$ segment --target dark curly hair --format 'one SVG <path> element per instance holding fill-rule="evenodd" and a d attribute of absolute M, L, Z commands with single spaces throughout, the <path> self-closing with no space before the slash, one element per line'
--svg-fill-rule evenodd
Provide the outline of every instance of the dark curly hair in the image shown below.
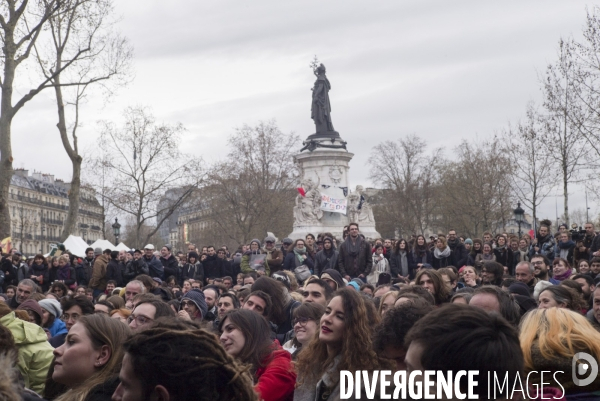
<path fill-rule="evenodd" d="M 149 399 L 150 392 L 158 385 L 164 386 L 173 398 L 182 401 L 248 400 L 257 401 L 258 398 L 252 387 L 252 379 L 247 369 L 226 353 L 215 335 L 189 324 L 171 319 L 162 318 L 156 321 L 152 326 L 133 336 L 124 345 L 125 351 L 130 358 L 136 376 L 144 386 L 144 399 Z"/>

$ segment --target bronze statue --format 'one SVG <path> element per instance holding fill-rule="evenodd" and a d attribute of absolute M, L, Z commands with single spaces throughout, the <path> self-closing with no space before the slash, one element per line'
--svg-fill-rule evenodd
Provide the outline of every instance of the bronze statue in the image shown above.
<path fill-rule="evenodd" d="M 316 126 L 316 134 L 332 133 L 334 130 L 331 118 L 331 107 L 328 93 L 331 88 L 331 85 L 325 74 L 326 70 L 325 65 L 321 64 L 314 70 L 314 73 L 317 77 L 313 88 L 311 113 L 311 117 L 314 121 Z"/>

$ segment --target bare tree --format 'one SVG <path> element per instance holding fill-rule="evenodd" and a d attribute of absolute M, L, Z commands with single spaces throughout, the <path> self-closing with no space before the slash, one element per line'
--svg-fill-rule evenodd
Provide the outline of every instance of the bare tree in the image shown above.
<path fill-rule="evenodd" d="M 46 41 L 36 44 L 35 51 L 38 64 L 43 75 L 54 86 L 58 115 L 57 127 L 65 150 L 72 163 L 72 176 L 69 194 L 69 209 L 61 235 L 61 240 L 66 239 L 76 228 L 80 202 L 81 173 L 82 157 L 79 153 L 77 131 L 80 126 L 81 114 L 80 106 L 86 99 L 88 93 L 95 85 L 105 89 L 105 93 L 111 95 L 113 87 L 127 83 L 130 76 L 132 49 L 126 40 L 114 31 L 113 10 L 112 0 L 64 0 L 61 4 L 62 13 L 57 13 L 48 19 L 49 34 Z M 69 69 L 63 70 L 65 60 L 75 60 Z M 73 106 L 72 116 L 67 116 L 67 106 Z M 110 87 L 106 84 L 109 79 L 114 84 Z M 41 0 L 47 6 L 50 0 Z"/>
<path fill-rule="evenodd" d="M 4 238 L 10 235 L 11 220 L 8 206 L 9 188 L 13 172 L 13 161 L 11 137 L 12 122 L 17 113 L 22 109 L 24 105 L 44 89 L 52 85 L 49 79 L 43 78 L 35 84 L 21 97 L 17 99 L 13 99 L 15 84 L 20 68 L 27 61 L 36 42 L 44 30 L 49 18 L 60 12 L 60 2 L 56 0 L 43 4 L 26 0 L 3 0 L 0 4 L 0 38 L 2 50 L 0 61 L 2 68 L 2 75 L 0 79 L 1 96 L 0 105 L 0 237 Z M 68 63 L 62 67 L 68 67 Z M 55 74 L 61 72 L 55 70 Z"/>
<path fill-rule="evenodd" d="M 203 182 L 205 173 L 200 159 L 192 155 L 186 154 L 179 150 L 180 139 L 184 129 L 182 125 L 156 124 L 154 118 L 145 108 L 127 108 L 124 113 L 125 122 L 122 128 L 118 128 L 112 123 L 104 122 L 98 145 L 103 150 L 105 157 L 103 163 L 108 171 L 106 191 L 108 201 L 121 213 L 133 216 L 135 221 L 135 240 L 132 246 L 139 247 L 156 233 L 165 220 L 188 200 L 194 191 Z M 183 188 L 175 202 L 170 203 L 162 210 L 158 205 L 160 199 L 165 192 L 173 188 Z M 153 227 L 148 233 L 144 227 Z"/>
<path fill-rule="evenodd" d="M 209 184 L 202 189 L 202 193 L 210 203 L 209 209 L 212 222 L 220 231 L 239 244 L 244 243 L 255 237 L 266 235 L 266 231 L 271 231 L 280 236 L 286 236 L 292 229 L 292 209 L 296 195 L 297 169 L 293 162 L 292 154 L 299 143 L 299 137 L 293 133 L 285 134 L 280 131 L 275 121 L 261 122 L 255 127 L 245 125 L 236 131 L 228 140 L 231 149 L 226 161 L 218 163 L 212 167 L 209 176 Z"/>
<path fill-rule="evenodd" d="M 463 141 L 455 150 L 455 160 L 447 162 L 440 166 L 440 214 L 447 229 L 453 228 L 464 234 L 474 237 L 481 235 L 485 231 L 496 231 L 498 226 L 502 226 L 502 222 L 507 220 L 510 210 L 511 198 L 510 183 L 507 176 L 508 172 L 501 167 L 509 165 L 507 157 L 503 154 L 498 140 L 494 137 L 491 141 L 477 140 L 471 142 Z"/>
<path fill-rule="evenodd" d="M 558 175 L 551 158 L 547 157 L 544 147 L 541 142 L 544 138 L 544 127 L 540 122 L 540 117 L 534 105 L 530 103 L 527 108 L 527 115 L 525 121 L 518 123 L 515 127 L 511 126 L 502 134 L 501 139 L 502 152 L 510 158 L 511 171 L 506 175 L 510 180 L 513 192 L 523 205 L 532 210 L 533 221 L 537 221 L 537 209 L 541 203 L 548 195 L 557 182 Z"/>
<path fill-rule="evenodd" d="M 541 121 L 544 126 L 543 134 L 541 143 L 544 147 L 545 152 L 560 173 L 563 193 L 565 222 L 569 225 L 569 195 L 568 191 L 569 183 L 577 182 L 583 171 L 587 168 L 586 159 L 590 151 L 590 147 L 580 133 L 586 121 L 586 112 L 585 108 L 580 100 L 582 87 L 577 77 L 581 75 L 581 71 L 574 61 L 572 47 L 562 39 L 559 44 L 558 60 L 547 67 L 543 89 L 544 95 L 544 106 L 547 114 L 541 117 Z"/>
<path fill-rule="evenodd" d="M 426 142 L 415 135 L 411 135 L 396 141 L 386 141 L 374 147 L 369 158 L 371 180 L 383 186 L 386 190 L 381 195 L 381 199 L 376 209 L 383 209 L 387 221 L 395 222 L 396 230 L 401 235 L 408 235 L 418 233 L 423 234 L 431 228 L 435 217 L 437 176 L 433 167 L 442 159 L 441 149 L 428 156 Z"/>

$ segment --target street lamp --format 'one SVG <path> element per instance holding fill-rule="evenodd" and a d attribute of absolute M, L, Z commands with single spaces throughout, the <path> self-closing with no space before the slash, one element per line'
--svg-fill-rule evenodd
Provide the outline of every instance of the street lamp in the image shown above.
<path fill-rule="evenodd" d="M 521 230 L 521 225 L 524 220 L 524 215 L 525 211 L 521 208 L 520 202 L 518 202 L 517 207 L 513 212 L 514 214 L 515 219 L 518 225 L 518 233 L 519 239 L 520 239 L 522 235 Z"/>
<path fill-rule="evenodd" d="M 115 217 L 115 222 L 113 225 L 112 223 L 113 233 L 114 234 L 116 241 L 117 246 L 119 242 L 120 230 L 121 225 L 118 223 L 118 219 L 116 218 Z"/>

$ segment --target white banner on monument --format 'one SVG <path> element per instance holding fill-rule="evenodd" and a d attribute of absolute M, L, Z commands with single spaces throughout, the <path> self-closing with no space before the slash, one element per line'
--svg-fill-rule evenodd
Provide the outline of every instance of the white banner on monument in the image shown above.
<path fill-rule="evenodd" d="M 340 213 L 345 215 L 347 210 L 347 198 L 336 198 L 329 196 L 331 195 L 322 194 L 322 200 L 321 204 L 320 209 L 324 211 L 336 213 Z"/>

